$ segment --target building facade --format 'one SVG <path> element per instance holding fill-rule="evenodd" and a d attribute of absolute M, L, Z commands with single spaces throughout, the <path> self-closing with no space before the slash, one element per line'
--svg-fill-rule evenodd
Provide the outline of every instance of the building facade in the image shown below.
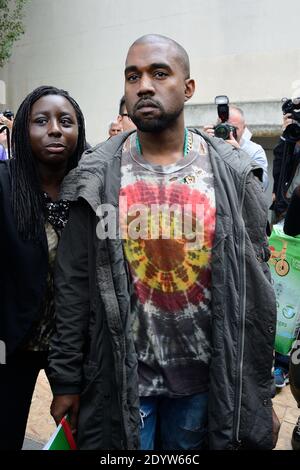
<path fill-rule="evenodd" d="M 186 124 L 199 127 L 215 121 L 217 115 L 213 97 L 225 93 L 231 102 L 243 107 L 254 140 L 258 140 L 270 153 L 281 129 L 281 97 L 300 94 L 300 50 L 299 33 L 300 1 L 295 0 L 229 0 L 225 3 L 221 0 L 152 0 L 84 0 L 32 0 L 28 3 L 25 23 L 26 33 L 16 45 L 9 63 L 0 72 L 0 79 L 6 83 L 6 95 L 0 107 L 10 107 L 15 110 L 24 96 L 38 85 L 49 84 L 66 89 L 77 99 L 86 117 L 88 141 L 94 144 L 108 137 L 108 123 L 116 117 L 124 86 L 123 74 L 125 57 L 129 46 L 139 36 L 149 33 L 157 33 L 170 36 L 185 47 L 190 57 L 192 77 L 196 79 L 196 93 L 186 108 Z"/>

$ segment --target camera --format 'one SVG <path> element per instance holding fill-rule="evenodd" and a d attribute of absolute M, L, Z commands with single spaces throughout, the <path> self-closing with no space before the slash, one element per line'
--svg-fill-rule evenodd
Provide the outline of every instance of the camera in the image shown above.
<path fill-rule="evenodd" d="M 226 140 L 230 139 L 230 133 L 232 132 L 235 139 L 237 139 L 237 135 L 235 126 L 228 124 L 229 112 L 229 100 L 227 96 L 223 95 L 215 96 L 215 104 L 217 104 L 217 110 L 219 118 L 221 121 L 221 123 L 215 126 L 214 129 L 215 136 Z"/>
<path fill-rule="evenodd" d="M 292 118 L 295 122 L 287 126 L 283 134 L 287 141 L 296 142 L 300 139 L 300 97 L 291 99 L 285 98 L 282 99 L 283 104 L 282 105 L 282 110 L 284 115 L 290 113 Z"/>
<path fill-rule="evenodd" d="M 9 110 L 5 110 L 3 113 L 3 116 L 10 120 L 12 120 L 14 118 L 14 114 L 13 112 Z"/>

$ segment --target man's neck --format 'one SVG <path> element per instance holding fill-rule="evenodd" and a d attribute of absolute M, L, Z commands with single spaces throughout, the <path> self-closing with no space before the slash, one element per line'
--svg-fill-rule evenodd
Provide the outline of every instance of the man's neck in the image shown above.
<path fill-rule="evenodd" d="M 157 133 L 143 132 L 138 130 L 137 132 L 142 154 L 145 160 L 152 164 L 156 164 L 164 166 L 175 163 L 184 156 L 184 151 L 185 131 L 184 124 L 182 121 L 182 125 L 176 127 L 176 129 L 172 128 L 171 127 L 161 132 Z"/>

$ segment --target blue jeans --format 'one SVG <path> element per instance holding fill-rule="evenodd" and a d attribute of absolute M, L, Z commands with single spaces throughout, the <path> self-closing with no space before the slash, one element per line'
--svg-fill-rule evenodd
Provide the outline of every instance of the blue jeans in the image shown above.
<path fill-rule="evenodd" d="M 180 398 L 156 397 L 140 397 L 140 409 L 141 423 L 140 427 L 141 435 L 141 444 L 140 448 L 143 450 L 189 450 L 202 448 L 204 439 L 207 433 L 207 426 L 208 392 Z"/>

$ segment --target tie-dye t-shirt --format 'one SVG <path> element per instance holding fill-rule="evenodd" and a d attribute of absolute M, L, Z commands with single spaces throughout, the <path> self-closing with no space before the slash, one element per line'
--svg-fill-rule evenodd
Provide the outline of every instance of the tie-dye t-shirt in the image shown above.
<path fill-rule="evenodd" d="M 205 140 L 197 134 L 189 132 L 189 152 L 178 163 L 166 166 L 153 165 L 146 161 L 137 149 L 136 133 L 131 134 L 124 145 L 122 154 L 120 204 L 120 222 L 125 253 L 132 277 L 134 292 L 132 298 L 133 328 L 139 364 L 139 396 L 162 395 L 172 397 L 179 397 L 202 392 L 208 389 L 209 367 L 211 352 L 211 252 L 215 230 L 215 198 L 213 174 Z"/>

